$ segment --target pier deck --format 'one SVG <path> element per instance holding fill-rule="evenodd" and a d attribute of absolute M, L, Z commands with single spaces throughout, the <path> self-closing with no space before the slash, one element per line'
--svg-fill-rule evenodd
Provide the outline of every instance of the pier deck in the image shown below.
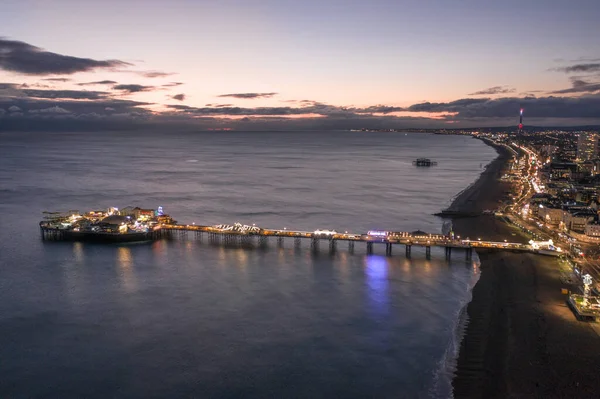
<path fill-rule="evenodd" d="M 210 226 L 182 224 L 161 224 L 143 235 L 125 234 L 90 233 L 86 234 L 45 226 L 40 226 L 43 239 L 56 240 L 125 242 L 129 241 L 152 240 L 168 237 L 179 236 L 186 237 L 188 232 L 192 232 L 200 238 L 207 233 L 210 242 L 217 244 L 252 245 L 254 236 L 258 238 L 259 245 L 264 246 L 270 237 L 276 238 L 278 246 L 282 247 L 285 238 L 294 239 L 294 245 L 299 248 L 302 240 L 309 240 L 314 249 L 318 248 L 322 242 L 327 244 L 332 252 L 336 250 L 338 242 L 346 242 L 350 251 L 354 250 L 355 243 L 365 243 L 368 255 L 372 253 L 374 245 L 381 244 L 385 245 L 386 255 L 392 255 L 394 245 L 403 245 L 407 257 L 410 256 L 412 247 L 425 247 L 426 257 L 431 257 L 431 247 L 445 248 L 446 257 L 450 257 L 453 250 L 463 250 L 467 259 L 471 259 L 472 249 L 494 251 L 499 250 L 517 252 L 540 253 L 538 249 L 534 249 L 531 245 L 508 242 L 495 242 L 477 239 L 478 240 L 458 239 L 446 235 L 425 233 L 420 231 L 414 232 L 380 232 L 363 234 L 330 232 L 325 233 L 282 229 L 260 229 L 239 231 L 217 226 Z"/>

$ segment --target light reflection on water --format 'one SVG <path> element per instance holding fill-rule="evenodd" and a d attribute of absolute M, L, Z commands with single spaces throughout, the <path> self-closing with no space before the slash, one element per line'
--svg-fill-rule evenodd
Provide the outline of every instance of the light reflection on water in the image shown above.
<path fill-rule="evenodd" d="M 388 258 L 377 255 L 372 255 L 364 258 L 365 260 L 365 267 L 366 281 L 369 288 L 369 299 L 375 311 L 378 315 L 383 316 L 387 313 L 390 301 L 388 290 Z"/>

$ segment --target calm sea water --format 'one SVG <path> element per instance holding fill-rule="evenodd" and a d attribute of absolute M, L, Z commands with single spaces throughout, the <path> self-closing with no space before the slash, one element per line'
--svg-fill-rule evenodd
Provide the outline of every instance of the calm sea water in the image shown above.
<path fill-rule="evenodd" d="M 444 208 L 457 193 L 473 182 L 497 153 L 480 141 L 462 136 L 348 132 L 242 133 L 125 133 L 0 134 L 0 397 L 22 398 L 61 397 L 112 398 L 217 397 L 222 398 L 449 397 L 451 368 L 460 316 L 477 276 L 477 265 L 458 256 L 447 262 L 441 250 L 434 250 L 431 261 L 417 248 L 409 261 L 398 246 L 393 257 L 385 257 L 383 246 L 367 257 L 361 245 L 351 255 L 341 243 L 336 254 L 329 254 L 326 245 L 315 255 L 307 246 L 295 251 L 291 240 L 280 250 L 273 241 L 267 250 L 225 249 L 189 239 L 125 245 L 100 245 L 41 241 L 37 224 L 45 211 L 133 206 L 162 207 L 180 222 L 206 224 L 241 222 L 271 228 L 349 230 L 355 232 L 377 229 L 441 231 L 441 221 L 430 215 Z M 438 167 L 415 168 L 411 160 L 423 156 L 438 160 Z"/>

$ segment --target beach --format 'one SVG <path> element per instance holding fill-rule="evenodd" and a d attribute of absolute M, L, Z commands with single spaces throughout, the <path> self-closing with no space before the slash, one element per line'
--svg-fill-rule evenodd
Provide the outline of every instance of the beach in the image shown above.
<path fill-rule="evenodd" d="M 453 386 L 454 398 L 529 397 L 576 397 L 580 398 L 597 397 L 600 387 L 595 368 L 600 364 L 600 338 L 588 322 L 577 321 L 565 302 L 566 296 L 561 293 L 561 288 L 576 289 L 560 281 L 559 262 L 557 258 L 507 252 L 478 252 L 481 264 L 481 275 L 472 292 L 472 299 L 467 308 L 468 321 L 461 344 Z M 511 189 L 509 183 L 499 181 L 511 156 L 506 148 L 494 145 L 499 155 L 485 170 L 479 180 L 459 195 L 450 207 L 453 211 L 478 212 L 487 209 L 496 209 L 502 196 Z M 500 241 L 527 242 L 527 238 L 514 228 L 487 214 L 474 217 L 453 219 L 454 233 L 473 239 L 480 237 Z"/>

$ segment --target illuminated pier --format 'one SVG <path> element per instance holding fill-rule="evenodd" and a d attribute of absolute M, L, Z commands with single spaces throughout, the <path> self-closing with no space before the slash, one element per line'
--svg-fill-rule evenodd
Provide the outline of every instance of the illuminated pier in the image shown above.
<path fill-rule="evenodd" d="M 431 247 L 445 248 L 445 258 L 450 258 L 454 252 L 461 251 L 467 259 L 471 258 L 473 249 L 542 253 L 548 255 L 560 256 L 560 250 L 551 250 L 535 245 L 505 242 L 495 242 L 478 239 L 474 240 L 455 238 L 453 234 L 432 234 L 421 231 L 408 232 L 398 231 L 372 231 L 362 234 L 329 230 L 302 231 L 286 229 L 269 229 L 237 223 L 231 225 L 223 224 L 211 226 L 179 224 L 167 215 L 162 214 L 162 208 L 156 211 L 133 208 L 120 212 L 115 207 L 102 215 L 92 211 L 80 216 L 75 210 L 71 215 L 50 216 L 40 224 L 42 238 L 46 240 L 97 241 L 124 242 L 129 241 L 146 241 L 164 238 L 196 239 L 202 241 L 206 234 L 209 244 L 239 247 L 267 247 L 270 239 L 275 240 L 279 248 L 285 247 L 285 239 L 292 240 L 295 248 L 300 248 L 303 240 L 309 242 L 312 250 L 317 251 L 322 247 L 327 247 L 331 253 L 337 251 L 340 243 L 346 243 L 349 252 L 353 252 L 356 243 L 366 243 L 366 254 L 373 254 L 375 246 L 385 246 L 385 255 L 390 256 L 394 253 L 394 246 L 404 246 L 405 257 L 411 258 L 413 246 L 424 248 L 426 257 L 431 258 Z"/>

